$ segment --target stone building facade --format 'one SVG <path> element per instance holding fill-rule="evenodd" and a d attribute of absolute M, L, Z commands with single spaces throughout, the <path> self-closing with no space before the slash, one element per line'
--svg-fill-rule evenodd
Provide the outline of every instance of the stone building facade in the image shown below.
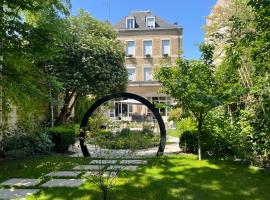
<path fill-rule="evenodd" d="M 170 64 L 173 64 L 177 58 L 181 55 L 182 49 L 182 39 L 183 29 L 176 24 L 171 24 L 162 19 L 150 11 L 134 11 L 114 25 L 115 30 L 118 32 L 118 39 L 124 44 L 126 55 L 125 63 L 128 71 L 129 77 L 127 92 L 138 94 L 155 103 L 169 103 L 170 98 L 159 92 L 160 86 L 158 82 L 154 79 L 152 74 L 154 67 L 158 66 L 164 60 Z M 140 108 L 140 106 L 129 105 L 127 109 L 128 114 L 147 114 L 148 111 Z M 169 108 L 161 108 L 160 113 L 164 116 L 165 120 L 169 113 Z"/>

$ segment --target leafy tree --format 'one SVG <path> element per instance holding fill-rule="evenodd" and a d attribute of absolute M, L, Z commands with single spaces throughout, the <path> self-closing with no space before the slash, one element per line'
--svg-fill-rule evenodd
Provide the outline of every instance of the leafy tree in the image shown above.
<path fill-rule="evenodd" d="M 91 17 L 89 14 L 81 10 L 78 16 L 70 17 L 67 24 L 67 29 L 70 39 L 65 43 L 63 43 L 63 50 L 60 57 L 54 61 L 51 73 L 56 75 L 63 84 L 64 103 L 60 113 L 56 121 L 56 124 L 62 124 L 66 122 L 70 116 L 73 108 L 78 98 L 81 96 L 91 95 L 95 97 L 102 96 L 102 95 L 124 90 L 127 83 L 127 72 L 124 66 L 124 55 L 123 48 L 119 41 L 117 41 L 117 35 L 109 23 L 100 22 Z"/>
<path fill-rule="evenodd" d="M 167 94 L 171 96 L 176 101 L 179 106 L 185 110 L 189 110 L 197 121 L 198 137 L 198 157 L 200 161 L 202 157 L 201 152 L 202 152 L 201 141 L 202 130 L 204 121 L 209 111 L 217 106 L 222 104 L 223 98 L 222 92 L 216 79 L 215 74 L 213 62 L 213 46 L 209 45 L 201 45 L 200 49 L 202 52 L 202 56 L 201 60 L 191 61 L 183 59 L 179 59 L 177 62 L 177 66 L 167 67 L 163 67 L 159 68 L 155 74 L 156 79 L 160 82 L 163 87 L 163 91 Z"/>
<path fill-rule="evenodd" d="M 225 15 L 220 18 L 216 12 L 211 16 L 211 20 L 215 22 L 206 30 L 211 34 L 211 39 L 219 50 L 221 49 L 224 53 L 221 57 L 221 64 L 218 68 L 219 73 L 223 74 L 221 80 L 227 80 L 223 83 L 229 88 L 239 84 L 239 80 L 246 89 L 241 98 L 231 101 L 236 105 L 243 105 L 236 110 L 242 109 L 242 111 L 232 118 L 232 122 L 240 125 L 249 144 L 249 149 L 252 149 L 252 157 L 245 152 L 251 160 L 264 165 L 269 158 L 270 153 L 269 140 L 270 132 L 268 128 L 269 121 L 268 111 L 269 107 L 268 103 L 270 98 L 269 75 L 270 53 L 269 48 L 270 42 L 270 2 L 267 0 L 229 0 L 228 2 L 234 2 L 241 6 L 231 6 L 237 4 L 226 4 L 223 8 Z M 219 30 L 223 28 L 223 32 Z"/>
<path fill-rule="evenodd" d="M 37 60 L 40 60 L 48 55 L 44 53 L 44 46 L 49 50 L 48 37 L 42 37 L 46 34 L 51 35 L 54 33 L 50 31 L 49 27 L 45 28 L 44 23 L 37 23 L 34 25 L 28 18 L 31 14 L 33 19 L 40 15 L 44 19 L 50 15 L 56 18 L 60 18 L 60 15 L 68 15 L 70 5 L 69 0 L 46 1 L 38 0 L 0 0 L 0 75 L 1 79 L 0 92 L 0 119 L 1 133 L 3 130 L 3 125 L 2 110 L 6 115 L 9 111 L 10 105 L 16 105 L 20 113 L 34 113 L 34 112 L 38 113 L 42 109 L 32 109 L 35 107 L 44 107 L 43 100 L 45 100 L 40 97 L 44 97 L 42 84 L 44 79 L 42 75 L 42 70 L 39 69 Z M 20 115 L 20 119 L 25 120 L 29 118 L 25 114 L 23 118 Z M 33 116 L 33 121 L 40 117 Z M 28 123 L 24 124 L 30 124 L 31 119 Z"/>

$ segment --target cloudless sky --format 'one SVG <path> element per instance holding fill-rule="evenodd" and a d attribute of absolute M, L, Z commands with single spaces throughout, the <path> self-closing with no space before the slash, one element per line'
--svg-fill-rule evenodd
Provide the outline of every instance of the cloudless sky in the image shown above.
<path fill-rule="evenodd" d="M 172 23 L 176 22 L 184 28 L 183 37 L 183 46 L 184 56 L 189 59 L 195 59 L 200 57 L 200 54 L 195 44 L 199 43 L 203 41 L 204 34 L 203 27 L 206 21 L 204 17 L 208 16 L 212 8 L 215 4 L 217 0 L 71 0 L 72 4 L 72 14 L 77 14 L 79 9 L 81 8 L 91 13 L 91 15 L 100 20 L 108 20 L 113 24 L 114 24 L 126 16 L 132 11 L 137 10 L 150 10 L 154 12 L 154 14 L 159 16 L 168 22 Z"/>

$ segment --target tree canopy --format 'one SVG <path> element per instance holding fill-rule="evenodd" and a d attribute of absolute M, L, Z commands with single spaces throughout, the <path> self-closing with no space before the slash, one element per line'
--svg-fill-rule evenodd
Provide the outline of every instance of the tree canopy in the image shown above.
<path fill-rule="evenodd" d="M 91 17 L 89 14 L 81 10 L 78 16 L 73 16 L 68 19 L 66 26 L 69 38 L 66 42 L 62 43 L 63 50 L 58 58 L 52 64 L 52 68 L 51 73 L 57 77 L 59 81 L 63 83 L 63 87 L 65 96 L 65 100 L 64 105 L 58 118 L 56 123 L 63 123 L 70 115 L 71 110 L 79 96 L 84 95 L 91 95 L 97 97 L 108 94 L 125 90 L 127 82 L 127 72 L 124 63 L 124 56 L 123 47 L 117 39 L 117 36 L 111 25 L 105 22 L 100 22 Z"/>

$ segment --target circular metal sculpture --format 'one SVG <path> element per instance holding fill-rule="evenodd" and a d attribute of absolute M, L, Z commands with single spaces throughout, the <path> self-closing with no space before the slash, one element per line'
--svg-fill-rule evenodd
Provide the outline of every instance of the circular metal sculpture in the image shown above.
<path fill-rule="evenodd" d="M 160 130 L 160 142 L 159 147 L 157 152 L 157 156 L 163 155 L 164 149 L 165 149 L 166 139 L 166 131 L 164 122 L 157 108 L 150 102 L 144 98 L 138 95 L 130 93 L 116 93 L 114 94 L 108 95 L 96 101 L 88 110 L 84 116 L 80 126 L 80 131 L 81 129 L 80 136 L 80 144 L 82 152 L 85 157 L 89 157 L 90 155 L 86 144 L 85 143 L 85 131 L 84 129 L 87 125 L 89 117 L 91 116 L 96 109 L 104 103 L 110 100 L 118 98 L 127 98 L 136 100 L 140 102 L 144 105 L 148 107 L 152 112 L 156 118 L 158 122 Z"/>

